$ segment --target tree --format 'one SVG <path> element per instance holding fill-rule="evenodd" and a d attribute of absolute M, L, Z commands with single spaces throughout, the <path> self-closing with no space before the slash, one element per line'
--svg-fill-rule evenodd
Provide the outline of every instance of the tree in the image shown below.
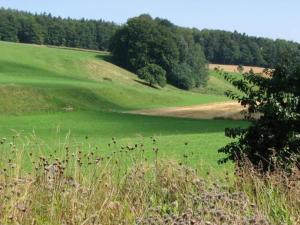
<path fill-rule="evenodd" d="M 18 35 L 17 37 L 18 29 L 18 22 L 15 17 L 8 16 L 7 14 L 0 11 L 0 40 L 18 42 Z"/>
<path fill-rule="evenodd" d="M 178 64 L 173 66 L 172 72 L 173 76 L 172 77 L 172 83 L 173 83 L 178 87 L 185 90 L 188 90 L 194 87 L 195 87 L 195 81 L 193 78 L 193 72 L 191 68 L 188 64 L 184 63 L 180 64 Z"/>
<path fill-rule="evenodd" d="M 128 69 L 136 73 L 141 68 L 145 67 L 149 64 L 155 64 L 161 67 L 166 73 L 167 81 L 171 84 L 180 88 L 189 89 L 200 86 L 206 82 L 207 73 L 206 60 L 203 52 L 201 46 L 194 42 L 193 34 L 190 30 L 177 27 L 168 21 L 157 18 L 153 19 L 148 15 L 141 15 L 141 16 L 129 19 L 127 23 L 116 32 L 111 42 L 111 50 L 113 57 L 113 61 L 119 65 Z M 180 70 L 179 66 L 185 67 Z"/>
<path fill-rule="evenodd" d="M 164 87 L 166 84 L 166 71 L 164 70 L 159 66 L 155 64 L 149 64 L 144 67 L 138 70 L 138 74 L 139 78 L 143 79 L 148 82 L 149 82 L 150 86 L 159 85 L 160 87 Z"/>
<path fill-rule="evenodd" d="M 288 170 L 295 166 L 300 167 L 300 62 L 295 55 L 292 59 L 288 57 L 282 60 L 276 67 L 275 71 L 270 72 L 271 77 L 265 77 L 256 75 L 252 72 L 244 76 L 244 80 L 236 80 L 233 78 L 227 77 L 244 95 L 237 95 L 231 92 L 227 92 L 230 97 L 240 102 L 242 106 L 248 107 L 248 114 L 247 118 L 251 121 L 251 125 L 247 128 L 226 129 L 226 136 L 233 138 L 238 138 L 238 140 L 227 145 L 218 151 L 228 155 L 219 162 L 223 163 L 232 160 L 242 164 L 245 158 L 251 162 L 256 167 L 266 171 L 273 170 L 278 167 Z M 261 115 L 257 120 L 252 114 Z"/>
<path fill-rule="evenodd" d="M 108 50 L 109 42 L 118 26 L 116 24 L 99 20 L 77 20 L 69 18 L 65 19 L 58 17 L 54 17 L 49 14 L 33 14 L 21 11 L 0 8 L 0 40 L 17 42 L 65 46 L 101 50 Z"/>
<path fill-rule="evenodd" d="M 178 49 L 176 45 L 176 40 L 174 35 L 170 28 L 160 24 L 152 19 L 149 15 L 141 15 L 141 16 L 129 19 L 126 25 L 119 29 L 116 33 L 111 42 L 110 49 L 113 55 L 113 58 L 116 63 L 134 72 L 150 63 L 160 65 L 168 74 L 174 62 L 178 61 Z"/>

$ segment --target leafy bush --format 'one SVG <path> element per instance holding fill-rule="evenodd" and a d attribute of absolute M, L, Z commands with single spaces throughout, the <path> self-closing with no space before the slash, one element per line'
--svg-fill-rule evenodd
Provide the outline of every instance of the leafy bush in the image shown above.
<path fill-rule="evenodd" d="M 138 73 L 139 78 L 146 80 L 148 83 L 149 81 L 150 86 L 158 85 L 162 87 L 164 87 L 166 84 L 166 71 L 164 70 L 159 66 L 155 64 L 149 64 L 144 67 L 138 70 L 137 75 Z"/>
<path fill-rule="evenodd" d="M 227 93 L 231 98 L 239 101 L 243 106 L 247 108 L 248 113 L 247 117 L 252 123 L 248 128 L 244 129 L 239 128 L 226 130 L 226 136 L 233 138 L 238 137 L 238 141 L 229 144 L 218 151 L 228 154 L 226 158 L 220 160 L 221 163 L 230 160 L 241 162 L 245 156 L 255 166 L 263 169 L 264 171 L 273 170 L 278 167 L 288 170 L 300 163 L 300 67 L 299 60 L 286 57 L 273 71 L 269 72 L 269 76 L 259 76 L 251 72 L 245 75 L 243 80 L 236 80 L 227 76 L 233 85 L 245 94 L 243 95 L 238 95 L 232 92 Z M 255 114 L 260 116 L 255 120 Z"/>

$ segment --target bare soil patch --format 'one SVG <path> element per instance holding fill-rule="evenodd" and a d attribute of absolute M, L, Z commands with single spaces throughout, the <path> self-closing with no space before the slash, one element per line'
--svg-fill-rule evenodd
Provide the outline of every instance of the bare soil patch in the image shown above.
<path fill-rule="evenodd" d="M 150 109 L 131 111 L 130 113 L 138 114 L 143 115 L 154 115 L 158 116 L 177 117 L 187 118 L 200 119 L 210 119 L 223 118 L 230 119 L 239 120 L 244 118 L 243 114 L 244 108 L 237 102 L 223 102 L 221 103 L 216 103 L 204 105 L 189 106 L 181 107 L 176 107 L 156 109 Z"/>

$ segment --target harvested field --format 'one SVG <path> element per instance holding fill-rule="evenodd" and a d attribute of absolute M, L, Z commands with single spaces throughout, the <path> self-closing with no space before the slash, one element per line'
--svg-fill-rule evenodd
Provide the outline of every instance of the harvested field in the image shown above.
<path fill-rule="evenodd" d="M 209 64 L 209 69 L 211 70 L 215 70 L 213 69 L 217 68 L 221 70 L 224 70 L 226 72 L 238 72 L 237 67 L 239 66 L 237 65 L 230 65 L 214 64 Z M 254 72 L 255 73 L 262 74 L 265 68 L 252 66 L 243 66 L 244 68 L 244 72 L 249 72 L 252 68 Z"/>
<path fill-rule="evenodd" d="M 221 103 L 217 103 L 202 105 L 193 106 L 179 107 L 175 107 L 156 109 L 131 111 L 130 113 L 138 114 L 143 115 L 153 115 L 157 116 L 178 117 L 198 119 L 210 119 L 221 118 L 232 119 L 236 120 L 243 119 L 243 113 L 244 108 L 240 104 L 236 102 L 223 102 Z"/>

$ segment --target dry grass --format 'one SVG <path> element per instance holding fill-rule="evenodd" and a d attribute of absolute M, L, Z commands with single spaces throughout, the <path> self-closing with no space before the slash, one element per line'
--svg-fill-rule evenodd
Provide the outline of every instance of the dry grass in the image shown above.
<path fill-rule="evenodd" d="M 243 115 L 244 108 L 237 102 L 224 102 L 220 103 L 215 103 L 203 105 L 190 106 L 182 107 L 173 107 L 157 109 L 151 109 L 139 110 L 131 111 L 130 113 L 145 115 L 152 115 L 172 117 L 192 118 L 197 119 L 209 119 L 222 118 L 238 120 L 244 119 L 244 113 Z"/>
<path fill-rule="evenodd" d="M 223 70 L 225 72 L 235 73 L 238 72 L 238 65 L 230 65 L 214 64 L 209 64 L 209 69 L 211 70 L 220 69 L 218 70 Z M 252 69 L 256 74 L 263 74 L 265 68 L 252 66 L 243 66 L 244 70 L 243 72 L 248 72 Z"/>
<path fill-rule="evenodd" d="M 91 151 L 84 153 L 77 147 L 65 144 L 59 159 L 54 156 L 38 156 L 38 152 L 28 152 L 28 143 L 22 143 L 18 145 L 1 140 L 2 159 L 0 165 L 0 224 L 66 224 L 70 225 L 87 224 L 117 225 L 122 224 L 152 225 L 231 224 L 300 224 L 299 190 L 300 184 L 299 177 L 293 176 L 294 180 L 282 174 L 270 175 L 265 179 L 250 170 L 240 171 L 234 180 L 227 174 L 222 180 L 208 176 L 204 179 L 200 177 L 194 169 L 188 167 L 185 163 L 181 164 L 171 161 L 160 161 L 156 156 L 155 164 L 148 164 L 143 155 L 145 150 L 142 145 L 125 146 L 105 157 L 101 156 L 96 152 Z M 21 160 L 28 155 L 33 169 L 23 168 Z M 122 164 L 123 157 L 130 157 L 133 161 L 129 167 Z M 160 149 L 153 147 L 153 154 L 157 156 Z M 32 144 L 37 147 L 37 142 Z"/>
<path fill-rule="evenodd" d="M 102 81 L 108 78 L 112 80 L 116 80 L 123 83 L 129 83 L 136 84 L 138 83 L 134 80 L 139 80 L 136 75 L 128 71 L 103 60 L 91 60 L 85 63 L 88 72 L 89 70 L 88 78 L 92 80 L 98 81 Z"/>

